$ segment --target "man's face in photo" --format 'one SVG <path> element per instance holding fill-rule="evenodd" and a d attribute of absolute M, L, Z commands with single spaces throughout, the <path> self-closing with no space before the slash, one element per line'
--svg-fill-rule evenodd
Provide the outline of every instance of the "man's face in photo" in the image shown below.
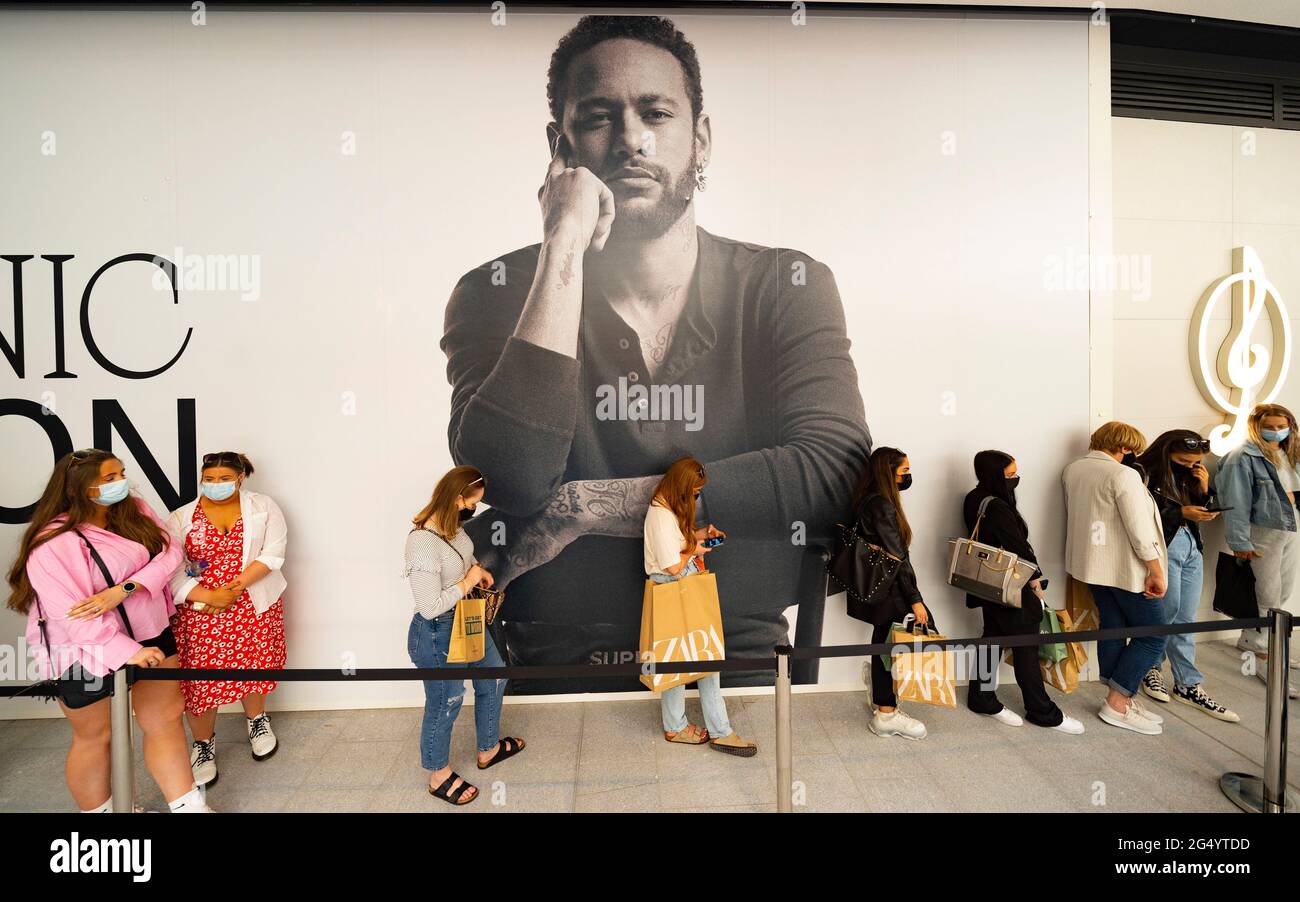
<path fill-rule="evenodd" d="M 683 67 L 669 51 L 634 39 L 618 38 L 604 41 L 575 57 L 568 66 L 562 128 L 573 151 L 568 164 L 572 166 L 585 166 L 606 184 L 614 197 L 616 212 L 610 237 L 652 238 L 663 234 L 683 215 L 693 195 L 696 163 L 696 130 Z"/>

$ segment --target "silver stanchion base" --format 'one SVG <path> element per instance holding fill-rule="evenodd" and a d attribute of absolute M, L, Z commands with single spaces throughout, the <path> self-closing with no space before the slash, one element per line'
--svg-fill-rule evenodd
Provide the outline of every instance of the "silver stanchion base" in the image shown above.
<path fill-rule="evenodd" d="M 1265 813 L 1263 781 L 1261 777 L 1237 772 L 1224 773 L 1220 780 L 1220 787 L 1224 794 L 1243 810 L 1249 813 Z M 1288 789 L 1285 793 L 1282 811 L 1292 813 L 1300 812 L 1300 800 Z"/>

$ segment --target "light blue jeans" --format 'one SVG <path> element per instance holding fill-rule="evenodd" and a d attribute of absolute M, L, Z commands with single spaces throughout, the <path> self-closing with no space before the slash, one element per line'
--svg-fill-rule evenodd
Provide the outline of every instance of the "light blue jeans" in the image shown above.
<path fill-rule="evenodd" d="M 696 681 L 706 728 L 712 738 L 720 738 L 732 733 L 723 696 L 720 690 L 720 674 L 712 673 Z M 670 732 L 680 731 L 689 725 L 685 710 L 685 685 L 679 685 L 661 692 L 661 712 L 664 730 Z M 649 574 L 648 579 L 660 583 L 671 582 L 699 572 L 694 557 L 676 575 L 663 572 Z"/>
<path fill-rule="evenodd" d="M 485 655 L 481 660 L 467 664 L 447 663 L 455 612 L 455 608 L 430 621 L 415 612 L 408 631 L 408 652 L 413 664 L 420 668 L 466 667 L 466 677 L 472 679 L 475 695 L 475 723 L 478 752 L 492 751 L 498 745 L 501 702 L 507 680 L 473 679 L 473 670 L 482 667 L 502 667 L 504 663 L 489 633 L 485 634 Z M 420 731 L 421 765 L 426 769 L 436 771 L 448 766 L 452 729 L 461 708 L 465 690 L 464 679 L 452 680 L 424 680 L 425 706 Z"/>
<path fill-rule="evenodd" d="M 1194 623 L 1199 608 L 1203 579 L 1203 558 L 1189 530 L 1181 526 L 1168 547 L 1168 569 L 1167 590 L 1162 600 L 1167 624 Z M 1191 688 L 1202 683 L 1205 678 L 1195 665 L 1195 643 L 1193 634 L 1170 634 L 1167 638 L 1166 651 L 1176 687 Z"/>

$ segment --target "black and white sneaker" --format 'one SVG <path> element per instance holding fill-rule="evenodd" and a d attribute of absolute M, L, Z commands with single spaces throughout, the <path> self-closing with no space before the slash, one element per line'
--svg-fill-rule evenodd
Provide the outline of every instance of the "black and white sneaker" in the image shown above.
<path fill-rule="evenodd" d="M 1227 722 L 1235 723 L 1240 721 L 1239 715 L 1218 703 L 1205 693 L 1202 687 L 1198 685 L 1189 688 L 1174 686 L 1173 696 L 1176 700 L 1195 707 L 1207 714 L 1220 720 Z"/>
<path fill-rule="evenodd" d="M 197 787 L 205 789 L 215 785 L 218 779 L 218 773 L 215 755 L 215 736 L 208 740 L 195 740 L 192 745 L 190 760 L 195 783 Z"/>
<path fill-rule="evenodd" d="M 254 718 L 248 719 L 248 734 L 253 758 L 259 761 L 264 760 L 274 754 L 277 748 L 277 741 L 270 724 L 269 715 L 264 712 Z"/>
<path fill-rule="evenodd" d="M 1167 703 L 1171 700 L 1168 691 L 1163 681 L 1163 675 L 1159 669 L 1151 668 L 1142 681 L 1142 688 L 1144 693 L 1154 700 Z"/>

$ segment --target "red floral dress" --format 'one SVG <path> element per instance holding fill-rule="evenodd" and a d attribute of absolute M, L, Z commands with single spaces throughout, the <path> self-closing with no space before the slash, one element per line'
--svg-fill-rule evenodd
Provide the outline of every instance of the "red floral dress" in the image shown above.
<path fill-rule="evenodd" d="M 246 589 L 232 605 L 220 612 L 198 612 L 188 605 L 180 607 L 172 620 L 180 666 L 184 668 L 282 668 L 287 660 L 282 599 L 277 599 L 260 617 Z M 238 519 L 228 534 L 223 535 L 204 513 L 201 504 L 195 504 L 191 527 L 185 541 L 186 558 L 193 562 L 207 561 L 207 565 L 198 576 L 200 587 L 211 589 L 221 587 L 239 576 L 242 570 L 244 520 Z M 186 712 L 197 715 L 224 704 L 235 703 L 251 693 L 268 694 L 276 688 L 276 681 L 239 682 L 217 681 L 181 681 Z"/>

